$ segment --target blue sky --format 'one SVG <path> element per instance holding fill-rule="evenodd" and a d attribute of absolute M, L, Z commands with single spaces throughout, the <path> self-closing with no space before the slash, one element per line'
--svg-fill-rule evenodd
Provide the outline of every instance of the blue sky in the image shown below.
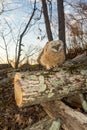
<path fill-rule="evenodd" d="M 3 33 L 5 35 L 6 41 L 8 45 L 9 56 L 10 58 L 14 58 L 15 54 L 15 45 L 17 41 L 18 37 L 18 36 L 23 30 L 32 12 L 33 5 L 33 1 L 35 0 L 4 0 L 4 10 L 6 10 L 6 12 L 2 13 L 0 16 L 0 35 Z M 23 39 L 23 43 L 25 46 L 23 48 L 24 52 L 23 54 L 27 51 L 30 45 L 34 46 L 43 47 L 47 41 L 46 32 L 44 22 L 43 15 L 42 18 L 40 21 L 37 21 L 37 24 L 36 24 L 32 26 L 32 24 L 34 24 L 35 20 L 32 20 L 32 22 L 28 30 L 28 32 Z M 54 35 L 54 39 L 56 39 L 58 35 L 57 30 L 58 30 L 57 23 L 56 3 L 54 2 L 57 0 L 53 0 L 53 4 L 52 8 L 53 12 L 52 23 L 51 25 L 52 31 Z M 70 6 L 65 4 L 65 12 L 68 13 L 72 13 L 72 10 Z M 6 55 L 4 50 L 0 48 L 0 57 L 5 58 Z M 41 8 L 41 1 L 37 0 L 37 6 L 40 11 Z M 4 44 L 2 38 L 0 37 L 0 46 L 4 47 Z M 38 11 L 37 10 L 35 17 L 34 15 L 34 19 L 36 19 L 38 15 L 39 17 L 40 12 Z M 73 0 L 67 0 L 65 1 L 72 2 L 76 2 Z M 10 34 L 10 32 L 11 30 L 13 35 Z M 42 41 L 41 39 L 45 36 L 45 37 Z M 87 2 L 87 0 L 82 0 L 86 2 Z M 10 26 L 11 28 L 9 30 L 9 26 L 10 24 Z M 9 24 L 7 25 L 6 22 Z M 14 38 L 14 40 L 11 39 Z M 39 40 L 38 38 L 39 35 Z M 39 27 L 39 31 L 38 29 Z"/>

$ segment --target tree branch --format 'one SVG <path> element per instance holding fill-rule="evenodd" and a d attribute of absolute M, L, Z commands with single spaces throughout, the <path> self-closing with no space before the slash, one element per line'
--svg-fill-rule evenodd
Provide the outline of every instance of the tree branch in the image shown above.
<path fill-rule="evenodd" d="M 21 53 L 21 49 L 22 43 L 21 45 L 23 37 L 24 36 L 26 31 L 27 31 L 29 25 L 35 13 L 36 9 L 36 0 L 35 0 L 34 5 L 34 7 L 31 17 L 30 17 L 28 22 L 24 29 L 24 30 L 20 35 L 19 44 L 18 55 L 17 59 L 15 63 L 16 63 L 15 67 L 17 70 L 19 62 Z"/>

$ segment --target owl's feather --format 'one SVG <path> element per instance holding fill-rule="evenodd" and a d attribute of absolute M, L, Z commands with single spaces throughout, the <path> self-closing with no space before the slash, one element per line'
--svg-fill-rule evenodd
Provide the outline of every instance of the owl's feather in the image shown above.
<path fill-rule="evenodd" d="M 51 41 L 46 44 L 39 56 L 38 59 L 39 64 L 41 64 L 41 65 L 46 67 L 46 69 L 50 69 L 54 67 L 56 67 L 61 64 L 63 64 L 63 63 L 65 59 L 64 49 L 64 45 L 62 41 L 60 40 L 54 40 L 56 41 Z"/>

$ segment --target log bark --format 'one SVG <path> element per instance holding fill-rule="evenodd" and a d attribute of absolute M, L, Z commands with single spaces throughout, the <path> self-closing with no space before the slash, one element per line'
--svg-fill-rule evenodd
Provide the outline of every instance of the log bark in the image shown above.
<path fill-rule="evenodd" d="M 64 97 L 70 96 L 81 92 L 83 93 L 87 91 L 87 75 L 86 70 L 83 69 L 79 71 L 76 73 L 72 74 L 68 71 L 60 68 L 57 72 L 52 71 L 52 72 L 45 71 L 33 72 L 16 73 L 15 77 L 14 78 L 14 90 L 16 103 L 18 107 L 22 107 L 31 105 L 36 104 L 40 104 L 41 102 L 45 102 L 57 99 L 62 99 Z"/>
<path fill-rule="evenodd" d="M 30 127 L 31 126 L 29 126 L 23 130 L 61 130 L 60 127 L 60 120 L 56 120 L 50 119 L 48 116 L 46 117 L 42 120 L 37 123 L 36 123 Z"/>
<path fill-rule="evenodd" d="M 82 113 L 77 111 L 70 108 L 60 101 L 56 101 L 54 102 L 42 103 L 42 105 L 47 113 L 51 118 L 56 119 L 60 118 L 62 121 L 63 126 L 61 126 L 65 129 L 63 130 L 87 130 L 87 116 L 83 114 Z"/>
<path fill-rule="evenodd" d="M 62 127 L 65 130 L 87 130 L 87 116 L 81 113 L 82 112 L 77 112 L 77 111 L 72 109 L 68 107 L 63 103 L 59 101 L 54 102 L 42 103 L 42 105 L 44 108 L 44 109 L 50 117 L 47 116 L 43 119 L 37 123 L 31 126 L 31 127 L 29 126 L 24 129 L 25 130 L 45 130 L 43 129 L 48 130 L 62 130 Z M 61 128 L 60 126 L 61 124 Z"/>

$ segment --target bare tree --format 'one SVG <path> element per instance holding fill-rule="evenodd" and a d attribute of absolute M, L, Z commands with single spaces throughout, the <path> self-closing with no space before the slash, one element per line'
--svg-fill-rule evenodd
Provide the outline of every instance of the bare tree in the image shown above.
<path fill-rule="evenodd" d="M 15 67 L 17 70 L 19 62 L 21 54 L 23 43 L 22 45 L 22 40 L 28 28 L 33 17 L 35 13 L 36 9 L 36 0 L 35 0 L 34 4 L 34 8 L 30 18 L 29 18 L 28 22 L 25 27 L 23 31 L 20 35 L 18 46 L 18 53 L 15 64 Z"/>
<path fill-rule="evenodd" d="M 30 59 L 28 59 L 34 55 L 38 55 L 36 54 L 42 49 L 38 46 L 32 45 L 30 45 L 28 46 L 26 51 L 24 51 L 24 55 L 25 55 L 23 59 L 24 60 L 26 60 L 28 64 L 30 63 Z"/>
<path fill-rule="evenodd" d="M 75 13 L 71 13 L 73 12 L 66 14 L 66 27 L 68 32 L 69 38 L 69 46 L 73 51 L 73 53 L 74 51 L 77 55 L 79 51 L 80 54 L 87 50 L 87 44 L 86 40 L 87 42 L 87 36 L 86 38 L 87 34 L 86 24 L 87 22 L 87 2 L 85 1 L 79 0 L 81 1 L 75 2 L 69 3 L 71 2 L 66 0 L 65 3 L 71 7 L 74 12 Z"/>
<path fill-rule="evenodd" d="M 58 13 L 58 17 L 59 31 L 59 39 L 63 41 L 64 45 L 64 50 L 66 55 L 66 46 L 65 33 L 65 22 L 64 11 L 63 0 L 57 0 L 57 5 Z"/>
<path fill-rule="evenodd" d="M 46 29 L 47 35 L 49 41 L 53 40 L 53 38 L 51 30 L 49 18 L 48 13 L 46 0 L 41 0 L 42 2 L 43 13 L 45 22 Z"/>

